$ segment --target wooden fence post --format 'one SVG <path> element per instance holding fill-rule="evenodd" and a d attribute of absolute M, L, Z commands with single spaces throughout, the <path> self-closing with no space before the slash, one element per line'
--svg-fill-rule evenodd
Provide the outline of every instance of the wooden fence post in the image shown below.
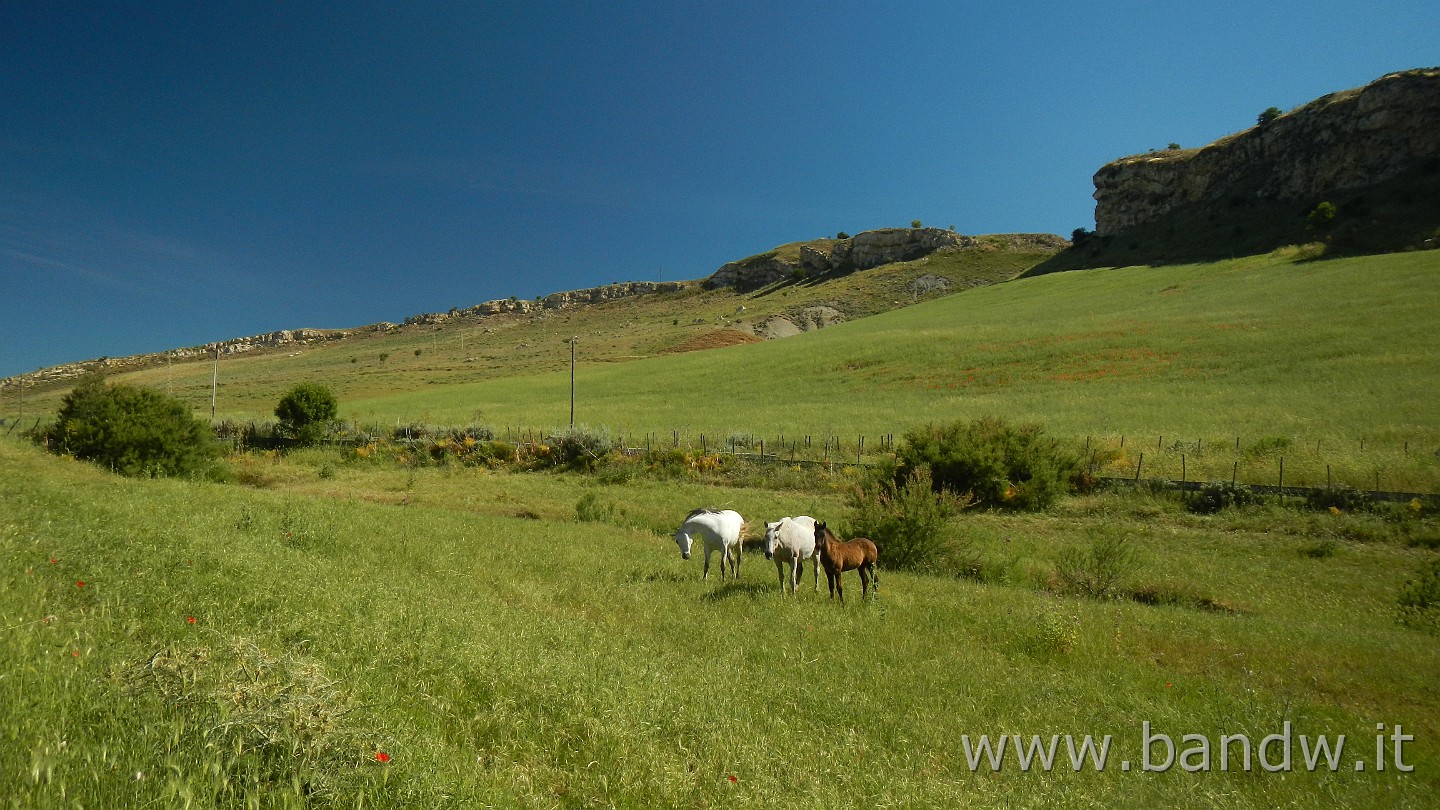
<path fill-rule="evenodd" d="M 1144 455 L 1142 451 L 1139 456 L 1137 463 L 1137 468 L 1135 476 L 1135 481 L 1138 483 L 1140 480 L 1143 463 Z"/>

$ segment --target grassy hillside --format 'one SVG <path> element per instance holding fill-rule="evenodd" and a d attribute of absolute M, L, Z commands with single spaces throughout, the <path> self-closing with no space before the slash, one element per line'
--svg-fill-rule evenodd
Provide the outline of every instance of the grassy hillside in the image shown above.
<path fill-rule="evenodd" d="M 1129 437 L 1120 471 L 1131 468 L 1148 446 L 1152 474 L 1180 478 L 1180 454 L 1187 449 L 1187 476 L 1230 477 L 1237 462 L 1259 483 L 1274 482 L 1277 456 L 1287 454 L 1290 483 L 1325 483 L 1325 465 L 1344 466 L 1351 485 L 1373 488 L 1377 471 L 1382 487 L 1440 491 L 1435 451 L 1440 445 L 1440 425 L 1429 393 L 1440 379 L 1440 354 L 1432 349 L 1440 318 L 1440 254 L 1428 252 L 1306 263 L 1262 256 L 1208 265 L 1083 271 L 1025 279 L 954 295 L 808 335 L 705 353 L 648 359 L 620 365 L 583 363 L 577 375 L 577 420 L 634 435 L 684 433 L 836 434 L 845 437 L 897 433 L 921 423 L 996 414 L 1040 422 L 1059 434 L 1114 447 Z M 415 390 L 348 401 L 343 408 L 363 420 L 553 426 L 568 420 L 569 374 L 553 373 Z"/>
<path fill-rule="evenodd" d="M 782 283 L 740 295 L 730 289 L 707 291 L 694 287 L 678 293 L 652 295 L 521 315 L 473 316 L 435 325 L 414 323 L 384 332 L 358 332 L 341 341 L 303 347 L 291 346 L 223 357 L 220 368 L 222 395 L 218 404 L 221 418 L 266 417 L 286 387 L 301 379 L 319 379 L 334 387 L 342 400 L 555 370 L 569 365 L 568 338 L 577 335 L 585 362 L 621 362 L 666 353 L 721 330 L 745 328 L 773 315 L 796 315 L 812 305 L 832 306 L 853 320 L 900 307 L 939 293 L 913 294 L 908 285 L 921 275 L 944 275 L 958 290 L 1011 279 L 1051 254 L 1014 249 L 1002 237 L 982 238 L 977 247 L 844 275 L 832 274 L 800 283 Z M 155 386 L 187 399 L 198 413 L 209 415 L 212 367 L 209 359 L 167 363 L 158 358 L 152 367 L 137 371 L 121 368 L 108 372 L 112 378 Z M 26 388 L 26 409 L 33 413 L 53 411 L 68 384 Z M 0 415 L 13 416 L 18 410 L 19 386 L 11 382 L 5 389 Z"/>
<path fill-rule="evenodd" d="M 1201 516 L 1151 494 L 1073 496 L 1045 515 L 966 512 L 957 520 L 965 578 L 882 570 L 880 599 L 841 606 L 808 589 L 782 600 L 774 568 L 751 550 L 739 582 L 701 581 L 699 560 L 681 561 L 669 531 L 696 505 L 730 506 L 759 523 L 802 512 L 844 526 L 853 470 L 774 469 L 739 489 L 682 470 L 661 480 L 627 461 L 596 475 L 506 472 L 458 465 L 415 466 L 332 448 L 233 457 L 237 484 L 121 479 L 85 464 L 51 457 L 13 435 L 0 441 L 0 790 L 10 806 L 573 807 L 985 806 L 1431 806 L 1440 787 L 1440 641 L 1397 621 L 1397 594 L 1435 554 L 1435 522 L 1416 504 L 1385 515 L 1254 507 Z M 1289 484 L 1349 481 L 1440 492 L 1435 407 L 1440 268 L 1435 252 L 1297 264 L 1276 255 L 1199 266 L 1082 271 L 1011 281 L 894 309 L 908 281 L 948 260 L 981 276 L 1014 276 L 1014 255 L 966 254 L 748 295 L 698 291 L 550 314 L 367 337 L 336 346 L 222 362 L 221 417 L 265 418 L 286 387 L 304 378 L 334 385 L 347 420 L 549 428 L 568 421 L 568 337 L 579 334 L 578 420 L 625 433 L 870 435 L 987 413 L 1034 420 L 1093 448 L 1120 474 L 1145 457 L 1145 476 L 1268 478 L 1283 455 Z M 823 302 L 876 315 L 789 339 L 672 354 L 676 346 L 725 342 L 714 334 L 744 321 Z M 1057 595 L 1061 567 L 1105 547 L 1127 550 L 1123 600 Z M 184 396 L 208 414 L 208 363 L 127 375 Z M 1315 756 L 1319 736 L 1346 745 L 1332 766 Z M 1065 739 L 1111 747 L 1070 758 Z M 1055 743 L 1051 766 L 1021 759 Z M 982 755 L 980 735 L 1009 747 Z"/>
<path fill-rule="evenodd" d="M 880 312 L 903 299 L 905 284 L 925 272 L 986 279 L 1014 276 L 1023 257 L 999 251 L 958 253 L 805 286 L 784 285 L 747 295 L 698 291 L 563 311 L 532 319 L 487 319 L 483 323 L 362 338 L 339 346 L 222 361 L 219 417 L 264 420 L 287 387 L 304 378 L 335 387 L 344 419 L 365 423 L 487 424 L 495 428 L 553 428 L 569 421 L 569 337 L 578 334 L 577 421 L 641 441 L 646 434 L 716 439 L 740 433 L 766 438 L 838 435 L 849 444 L 930 422 L 994 414 L 1040 422 L 1057 434 L 1112 452 L 1111 473 L 1191 479 L 1240 477 L 1253 483 L 1323 484 L 1332 479 L 1365 489 L 1440 492 L 1440 427 L 1430 393 L 1440 381 L 1440 355 L 1432 348 L 1440 317 L 1440 253 L 1424 252 L 1301 263 L 1284 253 L 1202 265 L 1100 269 L 1019 279 Z M 704 352 L 667 353 L 672 347 L 721 343 L 717 331 L 819 302 L 874 316 L 791 338 Z M 208 414 L 210 365 L 202 363 L 122 376 L 174 392 Z M 32 414 L 58 401 L 55 392 L 30 404 Z"/>
<path fill-rule="evenodd" d="M 0 679 L 0 790 L 13 806 L 413 806 L 417 807 L 778 806 L 1430 806 L 1440 784 L 1436 639 L 1395 623 L 1394 593 L 1428 551 L 1343 541 L 1324 555 L 1309 553 L 1318 535 L 1307 521 L 1261 511 L 1202 519 L 1144 501 L 1078 498 L 1050 516 L 969 515 L 964 532 L 1000 570 L 985 583 L 884 571 L 879 601 L 838 606 L 804 588 L 796 599 L 780 599 L 773 568 L 749 554 L 739 583 L 701 582 L 698 561 L 682 562 L 666 531 L 693 504 L 727 502 L 755 521 L 789 513 L 837 514 L 835 495 L 712 488 L 678 481 L 607 485 L 581 476 L 501 475 L 474 469 L 395 470 L 315 454 L 271 461 L 271 489 L 123 479 L 7 441 L 0 445 L 0 659 L 8 676 Z M 1112 534 L 1127 537 L 1143 561 L 1136 583 L 1204 596 L 1221 611 L 1054 597 L 1040 588 L 1060 553 Z M 1103 772 L 1091 754 L 1076 771 L 1061 741 L 1052 767 L 1021 766 L 1015 746 L 1048 745 L 1052 735 L 1112 735 Z M 1273 773 L 1261 765 L 1259 743 L 1289 729 L 1290 770 Z M 572 504 L 588 492 L 618 507 L 612 522 L 576 523 Z M 1348 738 L 1335 769 L 1306 767 L 1302 745 Z M 1150 771 L 1167 758 L 1162 742 L 1145 743 L 1145 722 L 1184 752 L 1207 740 L 1211 750 Z M 1386 771 L 1376 772 L 1376 724 L 1414 736 L 1398 753 L 1383 739 Z M 994 767 L 975 748 L 981 735 L 1020 735 Z M 1245 735 L 1252 747 L 1247 768 L 1240 741 L 1232 741 L 1222 770 L 1220 735 Z M 1285 749 L 1272 743 L 1263 763 L 1279 766 Z"/>

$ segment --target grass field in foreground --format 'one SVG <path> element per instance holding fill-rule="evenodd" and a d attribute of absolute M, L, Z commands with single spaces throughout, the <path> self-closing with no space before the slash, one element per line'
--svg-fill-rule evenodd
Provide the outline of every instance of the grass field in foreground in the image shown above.
<path fill-rule="evenodd" d="M 0 792 L 9 806 L 402 806 L 425 807 L 1138 806 L 1432 806 L 1440 785 L 1440 641 L 1395 623 L 1394 593 L 1429 551 L 1342 541 L 1325 556 L 1305 553 L 1321 531 L 1314 523 L 1256 511 L 1201 519 L 1138 499 L 1080 498 L 1044 516 L 965 515 L 963 533 L 1011 572 L 996 585 L 883 571 L 881 598 L 839 606 L 806 590 L 782 600 L 773 567 L 751 554 L 737 583 L 701 582 L 697 560 L 682 562 L 664 529 L 700 502 L 735 504 L 752 522 L 806 509 L 823 518 L 838 509 L 837 493 L 718 489 L 667 481 L 608 486 L 584 477 L 446 468 L 397 471 L 312 454 L 271 461 L 270 490 L 177 481 L 126 480 L 10 442 L 0 442 L 0 740 Z M 1131 537 L 1144 563 L 1136 581 L 1190 588 L 1227 606 L 1226 612 L 1054 597 L 1037 588 L 1060 551 L 1110 531 Z M 998 769 L 970 766 L 962 740 L 983 735 L 1113 735 L 1106 769 L 1073 771 L 1062 741 L 1050 773 L 1009 751 Z M 1254 749 L 1246 771 L 1238 742 L 1221 772 L 1220 735 L 1246 735 L 1255 747 L 1290 724 L 1290 771 L 1267 772 Z M 1143 763 L 1166 759 L 1162 743 L 1143 745 L 1144 722 L 1188 751 L 1202 735 L 1213 746 L 1205 769 L 1146 772 Z M 1301 745 L 1348 737 L 1336 770 L 1306 768 Z M 616 522 L 576 523 L 573 504 L 590 492 L 616 505 Z M 1376 771 L 1376 724 L 1410 735 L 1398 763 L 1385 739 L 1386 771 Z"/>

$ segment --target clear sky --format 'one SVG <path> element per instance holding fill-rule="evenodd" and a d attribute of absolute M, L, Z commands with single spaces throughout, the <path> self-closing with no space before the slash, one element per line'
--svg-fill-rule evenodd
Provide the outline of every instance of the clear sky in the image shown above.
<path fill-rule="evenodd" d="M 1174 142 L 1191 148 L 1245 128 L 1268 106 L 1288 109 L 1329 92 L 1361 86 L 1388 72 L 1440 64 L 1440 2 L 1264 2 L 747 2 L 210 2 L 0 1 L 0 377 L 71 361 L 170 349 L 286 328 L 359 326 L 514 295 L 522 298 L 619 281 L 703 278 L 722 264 L 786 242 L 921 221 L 967 234 L 1070 231 L 1093 226 L 1092 175 L 1104 162 Z"/>

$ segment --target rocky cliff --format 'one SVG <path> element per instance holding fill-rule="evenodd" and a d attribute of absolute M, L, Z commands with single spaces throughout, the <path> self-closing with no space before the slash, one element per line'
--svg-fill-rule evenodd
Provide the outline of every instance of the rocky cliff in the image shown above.
<path fill-rule="evenodd" d="M 1240 237 L 1239 242 L 1306 238 L 1306 214 L 1322 201 L 1330 201 L 1340 208 L 1336 225 L 1348 225 L 1356 237 L 1379 226 L 1387 239 L 1414 240 L 1436 226 L 1430 192 L 1440 184 L 1440 67 L 1389 74 L 1362 88 L 1330 94 L 1256 126 L 1198 149 L 1164 151 L 1124 158 L 1102 167 L 1094 176 L 1096 235 L 1103 237 L 1126 235 L 1148 226 L 1147 238 L 1157 236 L 1154 227 L 1194 229 L 1210 222 L 1215 237 Z"/>

